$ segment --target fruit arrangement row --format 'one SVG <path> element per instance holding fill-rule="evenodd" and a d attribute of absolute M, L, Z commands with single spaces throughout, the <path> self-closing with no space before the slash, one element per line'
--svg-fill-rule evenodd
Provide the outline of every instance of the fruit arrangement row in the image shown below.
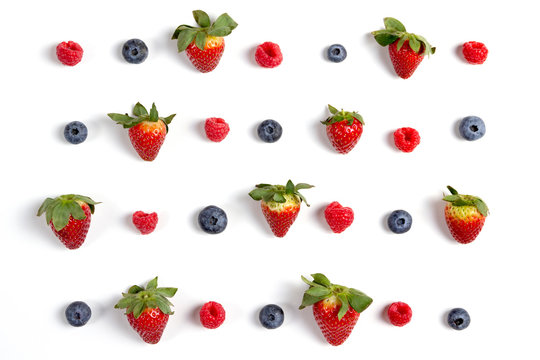
<path fill-rule="evenodd" d="M 192 14 L 198 26 L 184 24 L 177 27 L 171 38 L 177 41 L 178 52 L 185 52 L 188 58 L 195 68 L 203 73 L 211 72 L 217 67 L 224 52 L 225 46 L 224 37 L 229 35 L 239 25 L 226 13 L 221 15 L 212 23 L 208 14 L 201 10 L 195 10 Z M 410 78 L 426 55 L 433 55 L 436 49 L 422 36 L 407 32 L 405 26 L 395 18 L 387 17 L 384 21 L 385 29 L 373 31 L 372 34 L 377 43 L 384 47 L 388 46 L 390 59 L 397 75 L 404 79 Z M 261 67 L 272 68 L 279 66 L 284 58 L 278 43 L 264 42 L 258 46 L 255 52 L 255 60 Z M 130 39 L 123 44 L 122 55 L 127 62 L 133 64 L 140 64 L 148 58 L 148 48 L 144 41 L 137 39 Z M 82 48 L 77 42 L 70 41 L 60 43 L 55 51 L 60 62 L 69 66 L 74 66 L 80 62 L 84 53 Z M 483 64 L 487 58 L 488 50 L 484 43 L 473 41 L 465 42 L 461 48 L 464 59 L 471 64 Z M 326 52 L 328 60 L 335 63 L 343 62 L 348 55 L 344 46 L 340 44 L 333 44 L 328 47 Z"/>
<path fill-rule="evenodd" d="M 331 283 L 327 277 L 321 273 L 311 274 L 312 281 L 302 276 L 301 280 L 309 286 L 303 294 L 300 310 L 311 305 L 314 318 L 328 344 L 335 346 L 343 344 L 351 334 L 359 318 L 360 314 L 372 304 L 373 300 L 368 296 L 357 289 Z M 134 285 L 130 287 L 127 293 L 123 293 L 121 298 L 114 307 L 118 309 L 125 309 L 125 314 L 130 325 L 137 332 L 144 342 L 151 344 L 157 344 L 162 337 L 170 316 L 174 313 L 171 308 L 172 304 L 169 299 L 175 296 L 179 289 L 172 287 L 158 287 L 158 278 L 154 277 L 145 287 Z M 210 329 L 215 329 L 221 326 L 226 318 L 226 312 L 222 304 L 210 300 L 199 309 L 199 318 L 203 327 Z M 65 313 L 66 318 L 69 324 L 76 327 L 84 326 L 90 319 L 92 312 L 90 307 L 83 301 L 75 301 L 67 306 Z M 267 304 L 259 312 L 259 320 L 261 325 L 267 329 L 277 329 L 283 324 L 285 317 L 284 310 L 277 304 Z M 410 322 L 412 317 L 412 308 L 404 302 L 394 302 L 387 307 L 386 312 L 388 320 L 392 325 L 400 327 L 404 326 Z M 454 308 L 447 313 L 447 322 L 450 327 L 456 330 L 462 330 L 468 327 L 470 323 L 470 317 L 467 311 L 461 308 Z"/>

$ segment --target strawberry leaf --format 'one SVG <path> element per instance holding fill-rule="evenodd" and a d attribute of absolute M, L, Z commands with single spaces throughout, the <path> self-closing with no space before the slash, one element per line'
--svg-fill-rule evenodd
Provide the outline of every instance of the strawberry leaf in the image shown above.
<path fill-rule="evenodd" d="M 144 310 L 144 302 L 138 302 L 134 305 L 133 310 L 133 315 L 136 319 L 140 317 L 140 316 Z"/>
<path fill-rule="evenodd" d="M 59 205 L 55 207 L 52 216 L 52 220 L 54 228 L 58 231 L 62 230 L 68 223 L 69 221 L 70 216 L 69 205 L 64 203 L 60 203 Z"/>
<path fill-rule="evenodd" d="M 194 29 L 185 29 L 180 32 L 178 36 L 177 45 L 178 52 L 181 52 L 185 50 L 194 39 L 198 31 Z"/>
<path fill-rule="evenodd" d="M 401 37 L 398 42 L 397 45 L 397 51 L 399 51 L 402 47 L 405 41 L 408 40 L 408 36 L 406 35 L 402 37 Z"/>
<path fill-rule="evenodd" d="M 306 295 L 307 294 L 314 297 L 325 297 L 331 294 L 331 290 L 327 288 L 323 287 L 312 287 L 305 291 Z"/>
<path fill-rule="evenodd" d="M 385 26 L 386 30 L 392 30 L 401 32 L 405 32 L 406 30 L 405 26 L 399 21 L 396 19 L 391 17 L 387 17 L 383 19 Z"/>
<path fill-rule="evenodd" d="M 156 303 L 158 308 L 165 314 L 169 314 L 169 315 L 173 313 L 168 303 L 165 298 L 161 297 L 162 296 L 157 296 L 155 299 L 155 303 Z"/>
<path fill-rule="evenodd" d="M 124 309 L 128 307 L 131 303 L 132 302 L 132 298 L 130 297 L 122 297 L 114 307 L 120 309 Z"/>
<path fill-rule="evenodd" d="M 176 288 L 169 287 L 165 288 L 161 288 L 161 287 L 156 289 L 156 293 L 165 297 L 173 297 L 176 293 L 178 289 Z"/>
<path fill-rule="evenodd" d="M 157 122 L 159 118 L 157 109 L 155 105 L 155 103 L 153 103 L 151 108 L 149 116 L 149 120 L 153 122 Z"/>
<path fill-rule="evenodd" d="M 483 216 L 487 216 L 489 212 L 488 208 L 484 201 L 479 198 L 475 198 L 474 203 L 474 204 L 479 211 Z"/>
<path fill-rule="evenodd" d="M 299 309 L 302 309 L 308 306 L 310 306 L 324 299 L 324 297 L 318 297 L 312 296 L 306 293 L 304 293 L 301 305 L 300 305 Z"/>
<path fill-rule="evenodd" d="M 147 290 L 155 290 L 157 287 L 157 282 L 158 278 L 157 276 L 150 281 L 149 281 L 146 287 Z"/>
<path fill-rule="evenodd" d="M 331 114 L 333 114 L 333 115 L 337 113 L 339 111 L 336 108 L 328 104 L 328 108 Z"/>
<path fill-rule="evenodd" d="M 226 26 L 221 26 L 223 27 L 218 27 L 214 28 L 208 32 L 208 35 L 219 37 L 223 37 L 229 35 L 232 31 L 232 29 L 230 27 Z"/>
<path fill-rule="evenodd" d="M 459 199 L 461 197 L 458 195 L 448 195 L 444 197 L 443 198 L 442 200 L 449 202 L 453 202 Z"/>
<path fill-rule="evenodd" d="M 162 119 L 167 125 L 171 123 L 173 119 L 176 115 L 177 114 L 172 114 L 167 117 Z"/>
<path fill-rule="evenodd" d="M 148 115 L 148 113 L 146 109 L 143 105 L 138 102 L 134 107 L 133 109 L 133 113 L 135 116 Z"/>
<path fill-rule="evenodd" d="M 411 35 L 409 39 L 409 45 L 412 50 L 416 53 L 419 53 L 421 47 L 421 43 L 418 40 L 415 35 Z"/>
<path fill-rule="evenodd" d="M 70 212 L 72 217 L 77 220 L 82 220 L 86 218 L 84 211 L 81 207 L 78 202 L 73 201 L 73 202 L 66 203 L 69 208 L 69 212 Z"/>
<path fill-rule="evenodd" d="M 195 44 L 200 50 L 204 50 L 206 43 L 206 37 L 207 37 L 206 33 L 201 31 L 196 34 L 195 40 Z"/>
<path fill-rule="evenodd" d="M 332 285 L 328 278 L 323 274 L 319 273 L 318 273 L 310 275 L 313 277 L 313 282 L 317 284 L 319 284 L 326 287 L 330 287 Z"/>
<path fill-rule="evenodd" d="M 212 26 L 214 30 L 222 27 L 226 27 L 230 29 L 231 31 L 235 29 L 238 25 L 227 13 L 224 13 L 219 16 L 216 20 Z M 213 36 L 217 36 L 219 35 L 215 35 Z"/>
<path fill-rule="evenodd" d="M 296 190 L 309 189 L 314 187 L 314 186 L 309 184 L 303 183 L 298 183 L 296 186 Z"/>
<path fill-rule="evenodd" d="M 292 181 L 290 180 L 288 180 L 288 181 L 285 188 L 285 193 L 288 194 L 294 194 L 295 190 L 295 187 Z"/>
<path fill-rule="evenodd" d="M 341 303 L 341 305 L 340 309 L 338 313 L 338 320 L 341 320 L 343 317 L 347 312 L 349 308 L 349 303 L 346 295 L 341 293 L 339 294 L 337 294 L 337 296 Z"/>
<path fill-rule="evenodd" d="M 286 201 L 285 197 L 281 194 L 277 192 L 273 194 L 273 201 L 280 203 L 285 203 Z"/>
<path fill-rule="evenodd" d="M 399 37 L 393 34 L 383 32 L 379 32 L 381 33 L 374 34 L 374 37 L 378 44 L 379 43 L 382 47 L 389 45 L 393 43 L 397 40 L 399 39 Z"/>
<path fill-rule="evenodd" d="M 51 204 L 54 200 L 55 199 L 50 198 L 46 198 L 44 202 L 42 204 L 38 210 L 37 215 L 37 216 L 41 216 Z"/>
<path fill-rule="evenodd" d="M 194 10 L 193 12 L 193 16 L 197 24 L 201 27 L 205 28 L 210 26 L 211 22 L 209 17 L 207 13 L 201 10 Z"/>
<path fill-rule="evenodd" d="M 144 290 L 143 288 L 137 285 L 133 285 L 133 286 L 129 288 L 128 293 L 129 294 L 135 294 Z"/>
<path fill-rule="evenodd" d="M 260 188 L 259 188 L 252 190 L 249 194 L 249 196 L 253 199 L 258 201 L 263 199 L 263 197 L 267 194 L 269 190 Z"/>
<path fill-rule="evenodd" d="M 173 40 L 177 40 L 179 35 L 181 31 L 188 29 L 193 29 L 193 26 L 185 25 L 181 25 L 177 27 L 171 38 Z"/>
<path fill-rule="evenodd" d="M 356 312 L 360 313 L 370 306 L 373 301 L 371 298 L 366 295 L 362 293 L 360 294 L 356 294 L 352 293 L 348 295 L 348 300 L 351 306 Z"/>

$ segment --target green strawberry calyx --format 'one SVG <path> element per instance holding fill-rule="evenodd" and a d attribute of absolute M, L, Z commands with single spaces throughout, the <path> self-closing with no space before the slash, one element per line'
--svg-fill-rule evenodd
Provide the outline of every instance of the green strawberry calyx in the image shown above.
<path fill-rule="evenodd" d="M 70 217 L 76 220 L 83 220 L 87 218 L 84 211 L 81 207 L 82 203 L 86 203 L 89 207 L 92 215 L 96 207 L 94 206 L 100 202 L 96 202 L 89 197 L 75 194 L 68 194 L 66 195 L 62 195 L 55 198 L 46 198 L 38 210 L 37 216 L 40 216 L 44 213 L 46 213 L 46 223 L 48 224 L 52 223 L 56 231 L 61 231 L 69 222 Z"/>
<path fill-rule="evenodd" d="M 303 309 L 325 299 L 332 298 L 336 298 L 340 303 L 340 309 L 338 313 L 338 320 L 342 319 L 351 306 L 358 314 L 362 312 L 370 306 L 373 301 L 369 296 L 358 290 L 340 285 L 332 284 L 326 276 L 320 273 L 316 273 L 311 275 L 313 279 L 312 282 L 301 275 L 301 279 L 310 286 L 304 293 L 302 303 L 298 309 Z"/>
<path fill-rule="evenodd" d="M 332 116 L 328 117 L 325 121 L 320 122 L 325 125 L 329 125 L 337 123 L 343 121 L 347 121 L 349 126 L 353 124 L 354 120 L 358 120 L 362 125 L 365 125 L 362 116 L 355 111 L 353 112 L 344 111 L 344 110 L 339 111 L 334 107 L 328 104 L 328 108 Z"/>
<path fill-rule="evenodd" d="M 408 40 L 410 48 L 418 54 L 423 47 L 423 51 L 421 55 L 427 54 L 428 56 L 435 53 L 436 48 L 431 46 L 427 40 L 422 36 L 415 34 L 406 32 L 405 26 L 401 22 L 396 19 L 391 17 L 384 18 L 385 29 L 383 30 L 374 31 L 370 34 L 374 35 L 376 41 L 383 47 L 398 41 L 397 46 L 398 52 L 402 47 L 406 40 L 407 42 Z"/>
<path fill-rule="evenodd" d="M 171 309 L 172 303 L 167 298 L 173 297 L 179 289 L 170 287 L 158 287 L 157 284 L 158 276 L 148 282 L 146 288 L 135 285 L 130 287 L 127 293 L 122 293 L 122 297 L 114 307 L 120 309 L 126 309 L 126 315 L 132 313 L 136 319 L 148 308 L 153 309 L 158 308 L 165 314 L 170 315 L 174 313 Z"/>
<path fill-rule="evenodd" d="M 111 113 L 107 114 L 110 118 L 118 124 L 122 124 L 124 128 L 130 128 L 135 126 L 145 121 L 153 122 L 157 122 L 160 120 L 164 122 L 166 126 L 166 130 L 168 133 L 168 126 L 172 121 L 176 114 L 169 115 L 168 117 L 163 118 L 159 116 L 155 103 L 153 103 L 149 113 L 143 105 L 138 102 L 133 109 L 133 113 L 135 117 L 129 116 L 127 113 L 123 114 L 115 113 Z"/>
<path fill-rule="evenodd" d="M 274 201 L 278 203 L 285 203 L 287 200 L 285 195 L 292 195 L 297 196 L 300 200 L 305 202 L 308 207 L 310 206 L 307 202 L 306 198 L 299 192 L 299 190 L 311 188 L 315 186 L 309 184 L 303 183 L 299 183 L 295 185 L 290 179 L 285 186 L 281 185 L 258 184 L 254 187 L 257 187 L 248 194 L 253 199 L 257 201 L 262 200 L 266 202 Z"/>
<path fill-rule="evenodd" d="M 469 195 L 465 195 L 459 194 L 452 186 L 447 186 L 447 187 L 451 194 L 443 197 L 443 200 L 448 202 L 455 206 L 472 206 L 476 207 L 483 216 L 487 216 L 489 214 L 489 210 L 485 202 L 480 198 L 475 196 Z"/>
<path fill-rule="evenodd" d="M 181 25 L 177 27 L 173 34 L 171 39 L 177 40 L 177 44 L 178 52 L 182 52 L 194 41 L 196 46 L 201 50 L 204 50 L 206 42 L 208 36 L 221 37 L 229 35 L 238 25 L 226 12 L 222 14 L 212 23 L 207 13 L 201 10 L 193 10 L 193 16 L 199 27 L 195 27 L 188 25 Z"/>

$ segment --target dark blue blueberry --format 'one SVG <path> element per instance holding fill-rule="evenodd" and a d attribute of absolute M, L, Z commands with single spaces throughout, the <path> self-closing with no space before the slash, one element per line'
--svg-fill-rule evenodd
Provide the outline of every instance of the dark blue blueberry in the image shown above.
<path fill-rule="evenodd" d="M 468 327 L 470 323 L 471 320 L 469 315 L 467 311 L 461 308 L 454 308 L 449 312 L 448 316 L 447 321 L 450 326 L 451 327 L 456 330 L 462 330 Z"/>
<path fill-rule="evenodd" d="M 284 313 L 281 307 L 277 305 L 273 304 L 265 305 L 261 310 L 259 314 L 259 319 L 263 327 L 270 329 L 274 329 L 279 327 L 283 324 L 284 318 Z"/>
<path fill-rule="evenodd" d="M 397 234 L 401 234 L 409 231 L 412 225 L 412 217 L 407 211 L 401 210 L 395 210 L 388 216 L 387 222 L 389 229 L 393 232 Z"/>
<path fill-rule="evenodd" d="M 257 131 L 259 138 L 263 141 L 268 143 L 272 143 L 278 141 L 282 135 L 282 127 L 278 122 L 274 120 L 269 119 L 264 121 L 258 126 Z"/>
<path fill-rule="evenodd" d="M 122 54 L 125 60 L 130 63 L 135 64 L 139 64 L 145 61 L 148 55 L 148 49 L 146 45 L 142 40 L 136 39 L 131 39 L 124 43 L 122 50 Z"/>
<path fill-rule="evenodd" d="M 89 320 L 91 316 L 91 310 L 89 306 L 85 303 L 81 301 L 75 301 L 68 306 L 65 311 L 65 315 L 67 320 L 69 324 L 73 326 L 78 327 L 85 325 Z"/>
<path fill-rule="evenodd" d="M 220 233 L 225 230 L 227 225 L 228 221 L 225 211 L 220 208 L 216 206 L 211 205 L 206 207 L 199 213 L 198 220 L 200 226 L 202 230 L 210 234 L 216 234 Z"/>
<path fill-rule="evenodd" d="M 88 135 L 88 130 L 86 126 L 81 122 L 77 121 L 74 121 L 67 124 L 64 129 L 64 136 L 66 140 L 72 144 L 79 144 L 85 141 Z"/>
<path fill-rule="evenodd" d="M 476 116 L 468 116 L 463 118 L 459 125 L 459 131 L 462 137 L 469 141 L 477 140 L 484 136 L 486 129 L 485 124 L 482 119 Z"/>
<path fill-rule="evenodd" d="M 337 63 L 342 62 L 347 56 L 347 52 L 345 48 L 340 44 L 334 44 L 330 46 L 329 47 L 327 51 L 327 56 L 330 61 Z"/>

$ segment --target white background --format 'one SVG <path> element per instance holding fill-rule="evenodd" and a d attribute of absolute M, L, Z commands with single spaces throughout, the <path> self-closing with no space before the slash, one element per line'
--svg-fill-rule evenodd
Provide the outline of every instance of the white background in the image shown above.
<path fill-rule="evenodd" d="M 82 4 L 71 1 L 13 1 L 3 10 L 1 83 L 3 111 L 1 233 L 0 355 L 1 359 L 74 358 L 218 357 L 255 358 L 352 356 L 366 358 L 530 358 L 538 356 L 538 264 L 537 205 L 538 67 L 537 20 L 530 1 L 396 1 L 373 2 L 213 1 L 95 1 Z M 345 344 L 334 348 L 325 342 L 309 310 L 297 311 L 305 287 L 299 276 L 322 271 L 334 282 L 358 288 L 374 299 Z M 176 286 L 175 311 L 159 345 L 146 345 L 131 328 L 121 310 L 112 307 L 131 284 L 143 284 L 158 274 L 161 286 Z M 226 51 L 216 71 L 204 75 L 194 69 L 169 36 L 182 23 L 194 25 L 191 10 L 205 9 L 213 19 L 226 11 L 240 24 L 226 40 Z M 73 252 L 64 248 L 36 212 L 43 199 L 69 193 L 85 194 L 98 202 L 87 241 Z M 304 192 L 312 207 L 303 207 L 289 233 L 281 239 L 273 237 L 256 203 L 246 194 L 258 183 L 284 183 L 289 179 L 317 186 Z M 379 46 L 368 32 L 382 28 L 385 16 L 400 18 L 409 31 L 424 35 L 438 50 L 406 81 L 394 75 L 386 49 Z M 129 112 L 138 100 L 149 108 L 154 101 L 162 116 L 177 113 L 157 160 L 142 162 L 129 142 L 127 132 L 105 115 L 110 112 Z M 444 224 L 442 195 L 449 184 L 463 193 L 482 196 L 492 211 L 479 238 L 470 245 L 457 244 Z M 358 146 L 348 155 L 338 155 L 329 144 L 320 121 L 327 118 L 326 104 L 363 114 L 366 126 Z M 324 220 L 323 208 L 333 200 L 354 208 L 355 222 L 343 235 L 332 234 Z M 198 212 L 210 203 L 224 208 L 230 221 L 222 235 L 205 235 L 195 223 Z M 220 301 L 227 311 L 227 321 L 217 330 L 205 330 L 197 321 L 197 310 L 208 300 Z M 280 44 L 285 60 L 277 69 L 263 69 L 254 62 L 254 48 L 265 40 Z M 468 142 L 458 137 L 457 122 L 466 115 L 478 115 L 486 121 L 487 133 L 480 141 Z M 390 137 L 393 131 L 407 125 L 419 130 L 422 142 L 410 155 L 396 150 Z M 62 312 L 74 300 L 85 300 L 94 310 L 90 321 L 84 328 L 69 327 Z M 83 61 L 73 68 L 60 65 L 55 56 L 56 43 L 75 40 L 85 49 Z M 488 44 L 489 58 L 482 66 L 467 65 L 459 54 L 459 45 L 472 39 Z M 406 301 L 414 311 L 412 322 L 401 329 L 390 325 L 382 313 L 392 301 Z M 261 327 L 256 317 L 260 308 L 269 302 L 283 306 L 286 318 L 282 328 L 270 331 Z M 149 47 L 149 58 L 141 65 L 128 64 L 121 56 L 121 44 L 131 38 L 141 38 Z M 204 118 L 218 116 L 230 123 L 231 133 L 222 143 L 212 143 L 203 136 Z M 135 210 L 156 211 L 161 219 L 154 234 L 140 236 L 129 221 Z M 388 213 L 401 207 L 413 215 L 413 227 L 407 234 L 395 235 L 384 226 Z M 282 123 L 283 139 L 271 145 L 256 138 L 256 125 L 269 117 Z M 88 124 L 89 136 L 84 144 L 73 146 L 63 139 L 63 126 L 74 119 Z M 453 307 L 465 307 L 473 317 L 469 328 L 458 333 L 445 324 L 445 314 Z M 324 59 L 325 49 L 332 43 L 344 44 L 349 56 L 337 65 Z"/>

